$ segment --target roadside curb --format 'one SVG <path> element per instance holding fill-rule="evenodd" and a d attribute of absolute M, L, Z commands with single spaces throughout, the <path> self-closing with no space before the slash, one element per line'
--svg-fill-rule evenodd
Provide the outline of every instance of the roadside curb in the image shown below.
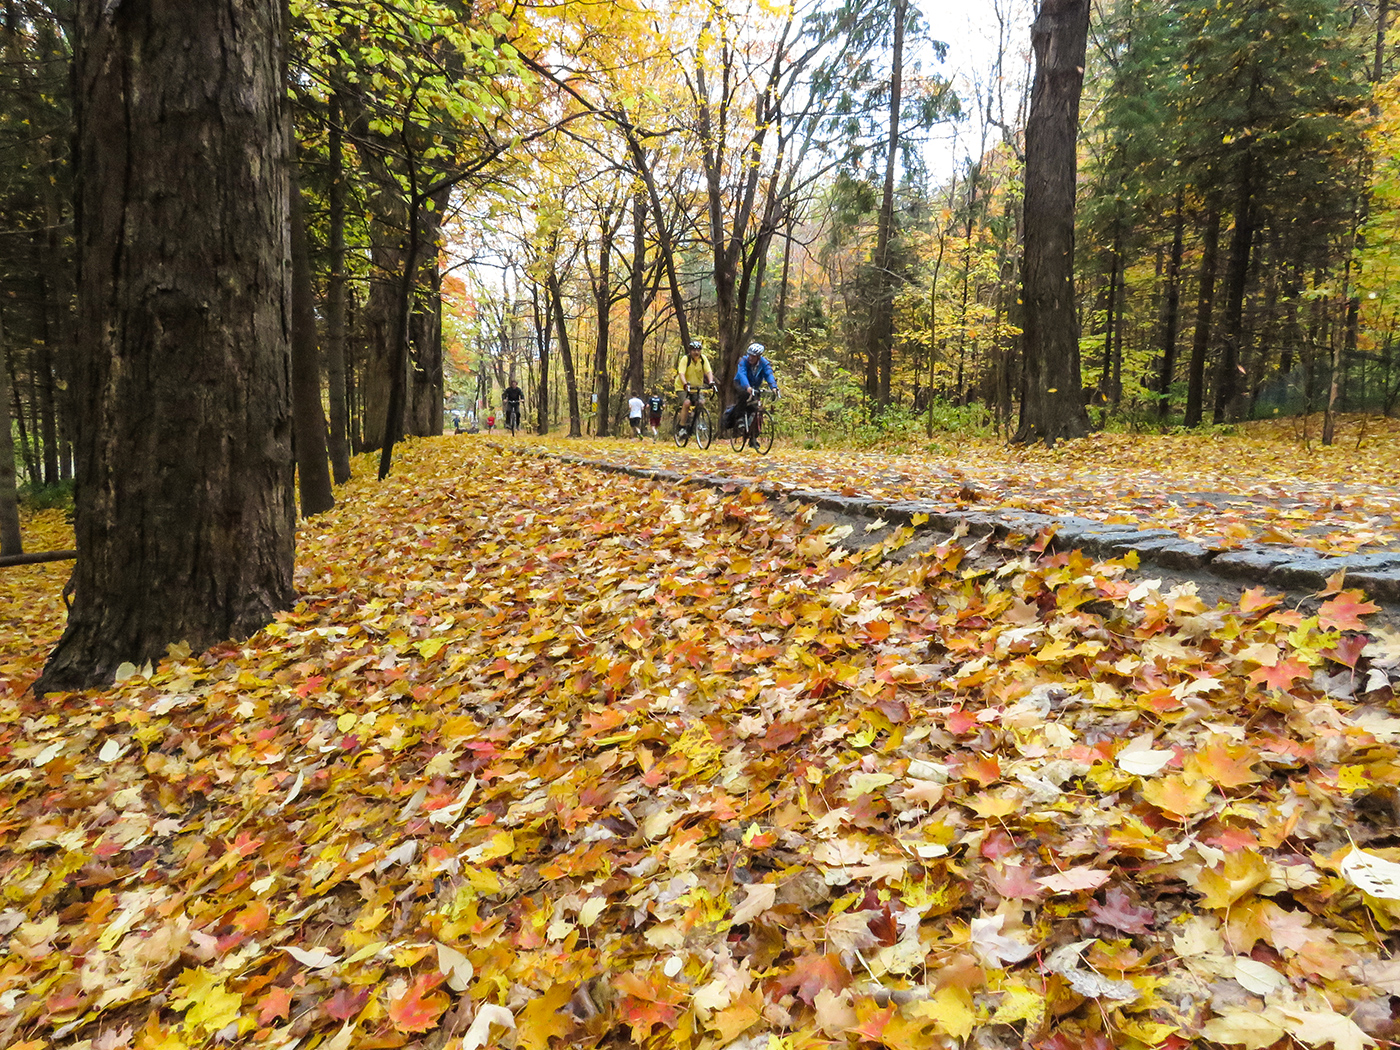
<path fill-rule="evenodd" d="M 825 490 L 786 487 L 765 481 L 637 466 L 530 447 L 517 452 L 654 481 L 719 489 L 754 489 L 772 498 L 793 500 L 839 514 L 876 519 L 932 532 L 951 533 L 962 525 L 970 536 L 1003 539 L 1018 536 L 1032 538 L 1050 529 L 1053 534 L 1046 549 L 1059 552 L 1077 549 L 1092 557 L 1121 557 L 1134 551 L 1142 564 L 1156 565 L 1165 570 L 1205 572 L 1229 583 L 1252 582 L 1294 592 L 1321 591 L 1338 571 L 1346 569 L 1346 585 L 1360 587 L 1372 601 L 1400 605 L 1400 551 L 1332 556 L 1283 545 L 1248 543 L 1232 547 L 1213 547 L 1182 538 L 1173 531 L 1104 523 L 1073 516 L 1062 517 L 1025 511 L 958 510 L 930 501 L 913 500 L 889 501 L 841 494 Z"/>

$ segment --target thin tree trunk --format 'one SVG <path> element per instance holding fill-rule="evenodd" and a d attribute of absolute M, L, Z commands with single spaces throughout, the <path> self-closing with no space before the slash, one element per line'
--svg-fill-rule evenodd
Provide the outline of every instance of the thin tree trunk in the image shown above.
<path fill-rule="evenodd" d="M 629 295 L 628 375 L 630 379 L 630 392 L 632 396 L 642 397 L 644 384 L 644 366 L 643 355 L 645 334 L 644 323 L 646 259 L 645 228 L 646 207 L 641 195 L 636 195 L 633 204 L 632 261 Z"/>
<path fill-rule="evenodd" d="M 5 362 L 0 362 L 0 556 L 11 556 L 23 554 L 23 548 L 18 509 L 18 498 L 12 423 L 10 412 L 10 389 L 9 370 Z M 8 358 L 3 318 L 0 318 L 0 357 Z"/>
<path fill-rule="evenodd" d="M 335 483 L 342 484 L 350 480 L 349 448 L 350 420 L 346 362 L 346 247 L 345 243 L 346 195 L 343 150 L 342 103 L 337 93 L 331 96 L 329 122 L 329 233 L 328 237 L 329 261 L 325 308 L 326 320 L 326 338 L 324 348 L 329 396 L 330 427 L 328 445 Z"/>
<path fill-rule="evenodd" d="M 890 403 L 893 350 L 893 319 L 895 280 L 891 265 L 890 250 L 894 221 L 894 188 L 896 163 L 900 140 L 900 124 L 902 93 L 902 69 L 905 29 L 908 5 L 906 0 L 896 0 L 894 7 L 893 55 L 891 61 L 889 131 L 881 206 L 878 219 L 876 254 L 877 273 L 875 310 L 871 328 L 871 354 L 878 362 L 876 401 L 882 409 Z"/>
<path fill-rule="evenodd" d="M 1164 309 L 1164 318 L 1162 344 L 1162 363 L 1158 379 L 1158 416 L 1161 421 L 1167 419 L 1170 409 L 1170 386 L 1175 372 L 1177 334 L 1179 325 L 1180 283 L 1181 266 L 1184 250 L 1185 212 L 1183 188 L 1176 195 L 1173 240 L 1167 272 L 1167 288 Z"/>
<path fill-rule="evenodd" d="M 27 476 L 31 484 L 39 484 L 40 474 L 35 451 L 29 439 L 29 432 L 26 420 L 26 416 L 20 394 L 17 367 L 15 362 L 16 354 L 12 353 L 8 355 L 7 368 L 10 385 L 14 424 L 18 430 L 20 442 L 20 457 L 24 463 Z"/>
<path fill-rule="evenodd" d="M 1218 256 L 1220 217 L 1218 208 L 1211 204 L 1204 223 L 1202 256 L 1199 280 L 1199 290 L 1192 350 L 1188 373 L 1188 394 L 1184 423 L 1188 427 L 1197 427 L 1202 423 L 1205 398 L 1205 381 L 1207 353 L 1210 341 Z"/>
<path fill-rule="evenodd" d="M 582 436 L 582 430 L 576 377 L 571 347 L 568 336 L 561 289 L 556 269 L 551 265 L 549 278 L 554 305 L 560 358 L 562 363 L 569 408 L 570 427 L 569 436 L 575 438 Z"/>
<path fill-rule="evenodd" d="M 596 433 L 599 438 L 610 434 L 610 404 L 611 392 L 609 368 L 611 296 L 611 265 L 614 230 L 609 216 L 604 216 L 601 226 L 598 275 L 595 289 L 596 319 L 596 336 L 594 360 L 594 392 L 596 396 Z"/>
<path fill-rule="evenodd" d="M 326 426 L 321 402 L 320 373 L 314 301 L 303 204 L 294 162 L 289 181 L 289 216 L 292 270 L 292 321 L 291 360 L 294 433 L 301 511 L 304 518 L 313 516 L 334 507 L 326 444 Z"/>

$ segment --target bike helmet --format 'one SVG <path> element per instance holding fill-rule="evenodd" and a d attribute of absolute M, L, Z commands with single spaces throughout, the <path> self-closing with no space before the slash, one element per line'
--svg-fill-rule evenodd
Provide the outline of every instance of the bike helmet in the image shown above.
<path fill-rule="evenodd" d="M 758 342 L 752 342 L 747 348 L 746 352 L 748 357 L 755 358 L 761 356 L 765 350 L 764 345 Z"/>
<path fill-rule="evenodd" d="M 688 345 L 688 349 L 691 351 L 702 351 L 703 349 L 702 343 L 698 340 L 692 340 Z"/>

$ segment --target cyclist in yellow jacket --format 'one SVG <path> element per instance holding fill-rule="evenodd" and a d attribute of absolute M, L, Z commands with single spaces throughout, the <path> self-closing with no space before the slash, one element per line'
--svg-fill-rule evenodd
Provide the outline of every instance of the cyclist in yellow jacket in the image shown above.
<path fill-rule="evenodd" d="M 699 406 L 702 400 L 702 390 L 705 385 L 713 386 L 715 381 L 709 362 L 704 356 L 701 343 L 697 340 L 690 342 L 687 352 L 680 356 L 677 364 L 678 390 L 682 397 L 680 425 L 682 433 L 688 433 L 691 419 L 692 405 Z"/>

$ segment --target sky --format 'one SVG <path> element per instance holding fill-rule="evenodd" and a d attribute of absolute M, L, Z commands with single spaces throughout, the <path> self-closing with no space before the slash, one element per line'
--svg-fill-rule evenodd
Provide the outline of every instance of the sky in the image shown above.
<path fill-rule="evenodd" d="M 997 14 L 999 8 L 1007 28 L 1005 106 L 1009 121 L 1013 117 L 1026 72 L 1026 56 L 1029 50 L 1030 25 L 1034 15 L 1034 0 L 918 0 L 931 36 L 950 45 L 944 64 L 931 67 L 953 79 L 966 107 L 972 108 L 972 98 L 985 92 L 998 52 L 999 24 Z M 959 128 L 935 129 L 926 149 L 926 161 L 934 179 L 952 172 L 953 165 L 964 163 L 968 156 L 976 153 L 981 140 L 981 114 L 974 108 Z"/>

